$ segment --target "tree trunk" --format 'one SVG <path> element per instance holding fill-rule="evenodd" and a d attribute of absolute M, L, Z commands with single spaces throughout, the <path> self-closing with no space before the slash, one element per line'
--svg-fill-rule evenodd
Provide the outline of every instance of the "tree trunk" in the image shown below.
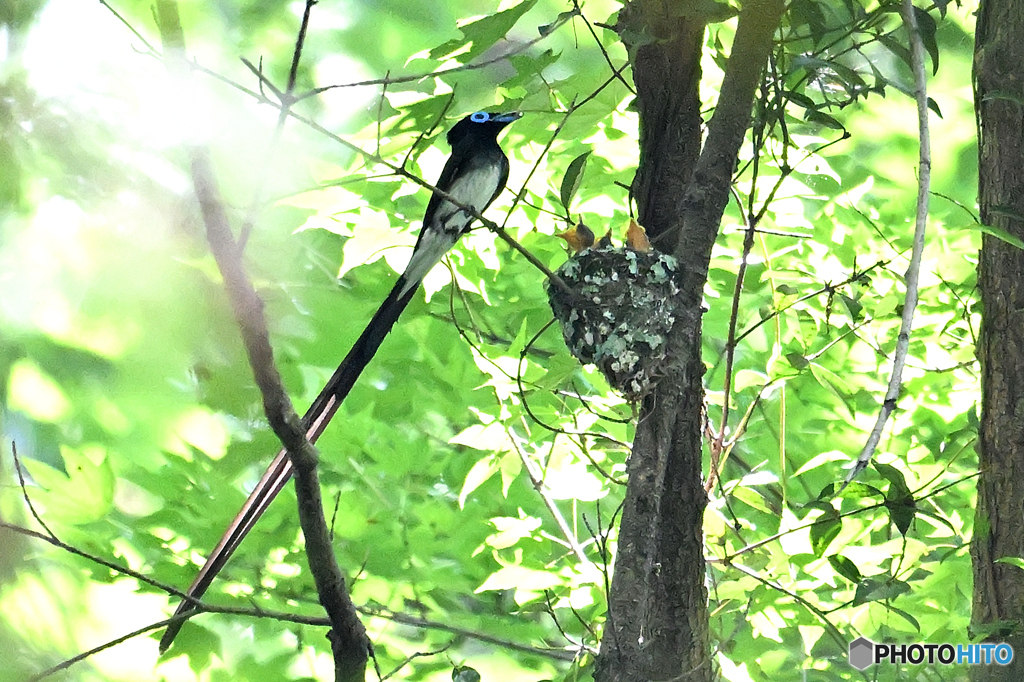
<path fill-rule="evenodd" d="M 640 122 L 640 163 L 632 188 L 641 221 L 656 248 L 673 253 L 679 261 L 684 312 L 679 314 L 667 343 L 672 364 L 642 404 L 629 470 L 629 480 L 619 533 L 607 621 L 595 678 L 599 682 L 708 682 L 715 677 L 710 652 L 703 540 L 703 514 L 707 502 L 702 483 L 701 419 L 703 398 L 701 344 L 701 300 L 712 248 L 725 207 L 738 153 L 751 117 L 754 96 L 783 6 L 781 0 L 754 0 L 744 3 L 716 110 L 708 126 L 707 143 L 700 150 L 699 67 L 705 23 L 692 13 L 683 17 L 666 14 L 673 4 L 654 0 L 632 0 L 619 14 L 617 29 L 631 56 Z"/>
<path fill-rule="evenodd" d="M 1024 557 L 1024 345 L 1024 251 L 993 236 L 983 236 L 978 278 L 983 310 L 978 356 L 982 367 L 982 410 L 978 449 L 980 473 L 972 550 L 974 578 L 972 630 L 990 641 L 1010 642 L 1017 653 L 1011 666 L 972 666 L 972 680 L 1024 680 L 1024 570 L 996 561 L 1004 557 Z M 1024 239 L 1024 116 L 1021 102 L 1024 95 L 1024 42 L 1024 4 L 1011 0 L 981 0 L 977 25 L 975 55 L 975 100 L 979 126 L 979 191 L 982 222 Z"/>

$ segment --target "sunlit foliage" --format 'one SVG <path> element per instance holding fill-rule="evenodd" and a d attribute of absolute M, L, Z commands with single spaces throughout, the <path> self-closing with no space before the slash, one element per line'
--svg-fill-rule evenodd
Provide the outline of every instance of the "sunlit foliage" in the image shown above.
<path fill-rule="evenodd" d="M 400 1 L 317 4 L 299 65 L 294 114 L 279 135 L 274 91 L 286 83 L 302 8 L 294 3 L 183 3 L 186 39 L 196 65 L 189 87 L 168 79 L 149 3 L 16 2 L 24 15 L 3 15 L 0 181 L 0 378 L 3 391 L 0 517 L 42 531 L 22 497 L 11 454 L 15 442 L 35 510 L 60 541 L 182 589 L 276 449 L 201 232 L 182 147 L 209 144 L 238 230 L 251 221 L 245 261 L 266 303 L 279 365 L 298 405 L 305 405 L 347 350 L 407 260 L 429 192 L 395 173 L 396 166 L 432 183 L 445 157 L 444 129 L 468 111 L 498 107 L 526 112 L 501 140 L 513 164 L 508 188 L 488 214 L 552 270 L 567 258 L 554 233 L 579 217 L 620 244 L 628 221 L 638 138 L 626 53 L 611 30 L 617 3 Z M 881 405 L 899 324 L 916 188 L 916 130 L 904 31 L 893 3 L 800 1 L 791 4 L 765 79 L 705 289 L 707 452 L 721 459 L 705 522 L 715 660 L 729 680 L 850 679 L 845 644 L 861 634 L 877 641 L 966 642 L 970 587 L 969 540 L 978 388 L 974 355 L 976 222 L 969 8 L 935 7 L 921 14 L 933 75 L 934 196 L 918 312 L 902 396 L 871 470 L 833 497 Z M 448 680 L 454 666 L 471 666 L 489 680 L 569 678 L 588 669 L 600 638 L 635 409 L 595 371 L 570 357 L 548 306 L 543 274 L 480 227 L 433 272 L 321 442 L 326 505 L 333 509 L 336 551 L 373 640 L 380 671 L 408 680 Z M 13 662 L 0 679 L 20 679 L 165 616 L 165 592 L 42 542 L 0 533 L 0 659 Z M 323 677 L 330 664 L 323 628 L 245 616 L 203 615 L 186 626 L 166 662 L 157 662 L 155 640 L 142 636 L 78 665 L 72 679 L 282 679 Z M 306 569 L 290 491 L 271 508 L 208 597 L 210 603 L 321 615 Z M 701 100 L 713 109 L 735 23 L 727 10 L 707 33 Z M 916 673 L 886 669 L 880 675 L 910 679 Z"/>

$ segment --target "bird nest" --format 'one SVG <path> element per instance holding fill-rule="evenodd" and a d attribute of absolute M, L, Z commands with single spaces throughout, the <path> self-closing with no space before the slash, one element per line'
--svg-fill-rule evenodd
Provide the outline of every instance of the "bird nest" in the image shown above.
<path fill-rule="evenodd" d="M 638 399 L 648 392 L 666 361 L 668 336 L 680 312 L 679 291 L 676 260 L 672 256 L 655 252 L 640 252 L 626 248 L 599 248 L 584 250 L 571 258 L 555 272 L 572 291 L 572 295 L 556 284 L 548 283 L 549 303 L 561 327 L 566 344 L 573 356 L 583 363 L 596 365 L 612 386 L 630 399 Z"/>

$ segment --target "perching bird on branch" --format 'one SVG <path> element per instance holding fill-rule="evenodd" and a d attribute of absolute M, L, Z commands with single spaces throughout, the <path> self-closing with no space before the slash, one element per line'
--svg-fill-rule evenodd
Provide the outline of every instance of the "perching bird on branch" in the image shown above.
<path fill-rule="evenodd" d="M 522 116 L 517 112 L 498 114 L 476 112 L 456 123 L 446 135 L 452 151 L 435 186 L 451 198 L 434 193 L 428 203 L 419 237 L 408 265 L 353 347 L 303 417 L 310 443 L 317 440 L 415 293 L 424 277 L 469 229 L 477 213 L 484 211 L 505 187 L 509 172 L 509 162 L 496 140 L 503 127 Z M 212 553 L 187 592 L 189 596 L 199 599 L 271 502 L 291 478 L 292 464 L 286 452 L 282 449 L 262 477 Z M 184 621 L 169 626 L 160 643 L 161 653 L 169 647 Z M 175 615 L 190 610 L 191 605 L 183 600 Z"/>

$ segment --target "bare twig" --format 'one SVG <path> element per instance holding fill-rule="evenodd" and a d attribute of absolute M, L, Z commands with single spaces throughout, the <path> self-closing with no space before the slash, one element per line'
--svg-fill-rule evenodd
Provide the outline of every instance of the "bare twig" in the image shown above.
<path fill-rule="evenodd" d="M 583 21 L 594 40 L 598 48 L 601 52 L 606 62 L 611 69 L 614 75 L 631 94 L 636 95 L 636 91 L 621 74 L 622 68 L 617 68 L 612 61 L 611 57 L 594 28 L 592 24 L 583 13 L 578 0 L 573 0 L 573 8 Z"/>
<path fill-rule="evenodd" d="M 23 471 L 17 450 L 16 442 L 12 440 L 11 445 L 14 464 L 23 498 L 33 517 L 53 540 L 60 543 L 58 538 L 42 519 L 35 508 L 29 495 L 27 489 Z"/>
<path fill-rule="evenodd" d="M 313 120 L 300 115 L 293 111 L 289 111 L 289 115 L 312 129 L 325 135 L 369 161 L 385 166 L 396 175 L 407 179 L 441 196 L 475 218 L 488 229 L 493 232 L 513 249 L 522 255 L 554 284 L 570 295 L 573 293 L 566 283 L 507 232 L 505 228 L 486 218 L 474 207 L 464 204 L 447 193 L 400 166 L 395 165 L 324 128 Z M 278 105 L 268 100 L 264 101 L 278 107 Z"/>
<path fill-rule="evenodd" d="M 270 161 L 279 144 L 290 109 L 295 101 L 293 94 L 295 87 L 301 55 L 308 27 L 312 7 L 316 4 L 316 0 L 307 0 L 300 28 L 293 51 L 291 67 L 285 92 L 279 96 L 282 106 L 265 152 L 263 161 L 260 165 L 261 171 L 255 184 L 246 217 L 241 228 L 238 244 L 239 251 L 243 251 L 250 235 L 262 202 L 262 198 L 269 175 Z"/>
<path fill-rule="evenodd" d="M 179 598 L 195 602 L 195 600 L 173 586 L 163 583 L 123 565 L 119 565 L 104 558 L 84 551 L 62 541 L 52 534 L 43 533 L 11 523 L 0 521 L 0 529 L 16 533 L 45 542 L 60 549 L 105 567 L 114 572 L 133 578 Z"/>
<path fill-rule="evenodd" d="M 375 609 L 362 607 L 358 610 L 365 615 L 387 619 L 400 624 L 447 632 L 512 650 L 562 661 L 571 661 L 575 657 L 570 653 L 560 649 L 546 649 L 533 647 L 511 640 L 499 638 L 483 633 L 445 623 L 437 622 L 393 612 L 386 609 Z"/>
<path fill-rule="evenodd" d="M 497 57 L 480 62 L 432 72 L 370 80 L 319 88 L 297 96 L 288 91 L 282 91 L 271 83 L 263 74 L 261 70 L 246 59 L 241 60 L 257 77 L 261 85 L 270 89 L 278 101 L 270 99 L 262 93 L 248 88 L 184 56 L 181 61 L 190 70 L 197 71 L 222 82 L 262 103 L 280 108 L 282 117 L 291 117 L 370 161 L 386 166 L 394 173 L 441 195 L 473 216 L 521 255 L 557 286 L 571 294 L 566 284 L 542 262 L 516 240 L 508 234 L 505 228 L 485 218 L 472 207 L 463 205 L 429 183 L 404 169 L 389 163 L 376 154 L 369 152 L 320 126 L 310 119 L 294 112 L 291 107 L 297 102 L 331 89 L 412 82 L 431 77 L 437 77 L 456 72 L 478 69 L 503 60 L 525 50 L 541 41 L 576 15 L 577 10 L 561 14 L 543 35 L 516 47 L 516 49 Z M 251 217 L 255 212 L 250 210 L 239 239 L 239 249 L 243 248 L 249 236 Z M 586 101 L 593 97 L 611 82 L 619 77 L 628 64 L 615 71 L 610 80 L 598 88 Z M 262 190 L 262 184 L 254 192 L 251 206 L 258 206 Z M 137 35 L 136 31 L 115 12 L 115 16 Z M 153 55 L 162 59 L 167 57 L 152 49 Z M 268 150 L 273 148 L 279 133 L 276 133 Z M 109 5 L 104 2 L 105 6 L 113 12 Z"/>
<path fill-rule="evenodd" d="M 737 345 L 736 334 L 741 294 L 750 253 L 753 247 L 756 225 L 753 221 L 753 216 L 748 214 L 745 218 L 747 222 L 740 263 L 733 293 L 726 346 L 726 363 L 722 412 L 719 430 L 711 446 L 711 461 L 704 491 L 709 494 L 717 479 L 719 471 L 719 461 L 727 431 L 732 387 L 734 358 Z M 756 169 L 755 178 L 752 183 L 751 196 L 756 188 Z"/>
<path fill-rule="evenodd" d="M 732 567 L 766 586 L 783 593 L 802 605 L 817 616 L 825 626 L 833 640 L 840 646 L 848 646 L 848 641 L 835 625 L 830 621 L 825 613 L 802 596 L 786 588 L 779 583 L 763 577 L 755 570 L 742 565 L 733 563 Z"/>
<path fill-rule="evenodd" d="M 212 613 L 274 620 L 312 626 L 330 626 L 330 620 L 323 616 L 313 616 L 247 607 L 222 606 L 207 603 L 190 597 L 173 586 L 158 581 L 125 566 L 121 566 L 62 542 L 53 537 L 22 526 L 0 521 L 0 530 L 4 530 L 42 541 L 69 553 L 110 569 L 115 572 L 138 580 L 176 597 L 192 602 L 197 609 L 152 624 L 99 646 L 64 662 L 32 678 L 39 679 L 65 669 L 95 653 L 112 647 L 129 639 L 193 617 L 199 613 Z M 378 617 L 414 627 L 444 631 L 512 650 L 563 661 L 572 660 L 572 655 L 562 650 L 532 647 L 465 628 L 458 628 L 445 623 L 369 607 L 357 607 L 358 611 L 368 616 Z"/>
<path fill-rule="evenodd" d="M 107 649 L 111 648 L 128 640 L 141 635 L 164 627 L 171 624 L 177 620 L 181 620 L 181 615 L 151 624 L 150 624 L 93 648 L 68 659 L 29 678 L 26 682 L 36 682 L 69 668 L 73 665 Z"/>
<path fill-rule="evenodd" d="M 846 279 L 835 284 L 828 283 L 816 290 L 800 297 L 780 309 L 774 310 L 760 319 L 750 327 L 743 331 L 736 339 L 737 344 L 765 323 L 776 318 L 780 314 L 800 303 L 825 293 L 830 293 L 841 287 L 860 280 L 873 270 L 887 265 L 889 261 L 879 261 L 862 271 L 855 271 Z"/>
<path fill-rule="evenodd" d="M 547 490 L 542 473 L 538 471 L 536 465 L 520 446 L 518 440 L 513 431 L 508 429 L 509 441 L 515 449 L 526 471 L 532 486 L 540 497 L 554 519 L 568 545 L 581 563 L 588 566 L 591 564 L 578 540 Z M 550 445 L 550 452 L 554 451 L 555 441 L 553 438 Z"/>
<path fill-rule="evenodd" d="M 435 656 L 445 652 L 454 645 L 456 640 L 453 639 L 439 649 L 427 652 L 415 652 L 407 657 L 388 673 L 380 677 L 380 681 L 383 682 L 393 677 L 403 668 L 416 658 L 423 658 Z"/>

